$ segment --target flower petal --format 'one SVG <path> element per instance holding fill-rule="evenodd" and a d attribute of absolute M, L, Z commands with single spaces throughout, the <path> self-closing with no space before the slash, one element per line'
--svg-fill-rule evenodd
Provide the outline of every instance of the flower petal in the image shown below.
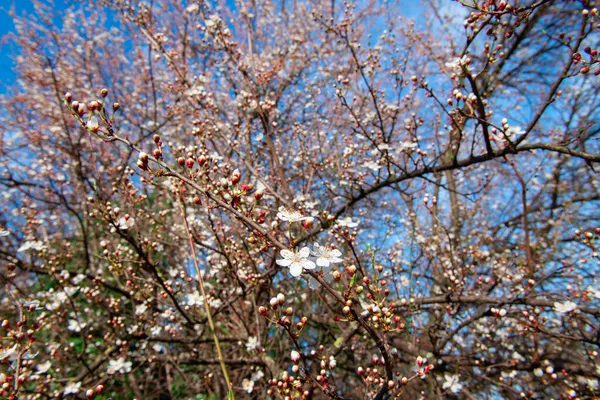
<path fill-rule="evenodd" d="M 302 271 L 302 265 L 299 263 L 294 263 L 290 265 L 290 272 L 292 276 L 297 277 L 301 275 Z"/>
<path fill-rule="evenodd" d="M 276 262 L 278 265 L 286 267 L 293 263 L 292 262 L 292 261 L 288 259 L 280 259 L 276 260 Z"/>
<path fill-rule="evenodd" d="M 336 258 L 341 256 L 342 254 L 338 249 L 334 249 L 330 251 L 331 258 L 332 257 L 336 257 Z"/>
<path fill-rule="evenodd" d="M 308 247 L 303 247 L 298 253 L 299 256 L 303 258 L 307 258 L 310 254 L 310 251 Z"/>
<path fill-rule="evenodd" d="M 320 266 L 321 267 L 328 267 L 330 263 L 331 262 L 327 259 L 322 257 L 318 257 L 316 261 L 316 265 Z"/>
<path fill-rule="evenodd" d="M 310 260 L 304 259 L 306 260 L 302 260 L 301 265 L 306 269 L 314 269 L 316 266 L 314 262 Z"/>
<path fill-rule="evenodd" d="M 286 259 L 291 259 L 294 257 L 294 253 L 291 251 L 287 249 L 282 249 L 280 253 L 282 257 L 283 257 Z"/>

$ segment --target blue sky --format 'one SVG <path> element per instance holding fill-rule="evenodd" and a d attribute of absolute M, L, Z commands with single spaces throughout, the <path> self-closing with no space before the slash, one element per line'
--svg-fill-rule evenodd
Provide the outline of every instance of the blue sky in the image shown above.
<path fill-rule="evenodd" d="M 0 94 L 6 92 L 6 87 L 11 85 L 14 81 L 16 77 L 13 71 L 14 64 L 12 59 L 16 50 L 14 44 L 6 36 L 15 30 L 12 18 L 9 14 L 13 10 L 18 16 L 34 13 L 34 8 L 30 0 L 0 0 Z M 406 17 L 415 18 L 419 19 L 420 13 L 420 5 L 416 2 L 412 0 L 406 0 L 403 7 L 399 10 L 400 14 Z M 70 0 L 46 0 L 46 3 L 54 3 L 55 9 L 60 10 L 66 9 L 69 4 L 74 3 Z"/>
<path fill-rule="evenodd" d="M 12 18 L 9 14 L 12 10 L 19 16 L 34 13 L 34 8 L 31 1 L 27 0 L 0 0 L 0 93 L 6 92 L 6 86 L 14 82 L 15 76 L 13 69 L 13 62 L 12 57 L 16 49 L 14 43 L 7 39 L 7 35 L 15 30 Z M 70 0 L 48 0 L 48 2 L 53 2 L 57 10 L 65 9 Z"/>
<path fill-rule="evenodd" d="M 11 17 L 9 13 L 13 8 L 18 15 L 25 13 L 31 13 L 33 10 L 32 2 L 20 0 L 0 0 L 0 83 L 0 93 L 5 91 L 5 86 L 14 81 L 15 76 L 12 70 L 13 68 L 13 63 L 11 59 L 11 55 L 14 50 L 14 44 L 10 43 L 6 38 L 6 35 L 14 31 L 14 25 Z"/>

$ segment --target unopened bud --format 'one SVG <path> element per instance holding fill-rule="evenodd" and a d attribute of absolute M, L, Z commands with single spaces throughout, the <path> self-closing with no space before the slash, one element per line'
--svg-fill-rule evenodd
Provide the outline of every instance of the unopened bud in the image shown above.
<path fill-rule="evenodd" d="M 280 292 L 277 296 L 277 301 L 278 299 L 279 304 L 284 304 L 285 300 L 285 296 L 281 293 Z"/>
<path fill-rule="evenodd" d="M 332 275 L 335 281 L 340 281 L 341 277 L 341 275 L 339 271 L 333 271 Z"/>
<path fill-rule="evenodd" d="M 234 185 L 238 183 L 239 183 L 240 179 L 241 179 L 241 175 L 239 171 L 237 169 L 233 171 L 231 178 L 231 183 Z"/>
<path fill-rule="evenodd" d="M 101 95 L 104 99 L 108 94 L 108 89 L 104 88 L 101 91 Z"/>

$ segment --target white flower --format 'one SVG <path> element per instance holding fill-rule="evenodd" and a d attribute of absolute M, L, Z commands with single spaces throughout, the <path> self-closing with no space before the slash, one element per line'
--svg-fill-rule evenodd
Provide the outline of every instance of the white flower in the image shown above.
<path fill-rule="evenodd" d="M 458 76 L 463 76 L 464 74 L 463 66 L 467 66 L 467 58 L 468 57 L 464 56 L 461 58 L 457 58 L 459 57 L 454 58 L 451 62 L 445 63 L 446 68 L 450 69 L 452 72 Z"/>
<path fill-rule="evenodd" d="M 165 351 L 165 347 L 164 345 L 159 343 L 155 343 L 152 347 L 153 350 L 160 354 L 164 353 Z"/>
<path fill-rule="evenodd" d="M 372 161 L 366 161 L 368 162 L 364 162 L 362 166 L 370 169 L 374 172 L 376 172 L 383 167 L 376 162 Z"/>
<path fill-rule="evenodd" d="M 336 249 L 331 249 L 327 247 L 320 246 L 319 244 L 315 243 L 314 246 L 314 250 L 313 254 L 317 257 L 316 265 L 322 267 L 328 267 L 332 264 L 342 263 L 343 259 L 339 258 L 342 255 L 340 251 Z"/>
<path fill-rule="evenodd" d="M 140 315 L 144 314 L 147 310 L 148 308 L 146 304 L 144 303 L 137 305 L 135 309 L 135 313 L 136 315 Z"/>
<path fill-rule="evenodd" d="M 68 322 L 68 326 L 67 329 L 74 332 L 80 332 L 82 328 L 83 328 L 87 325 L 85 323 L 81 323 L 76 320 L 72 319 L 71 318 Z"/>
<path fill-rule="evenodd" d="M 195 3 L 188 6 L 187 5 L 186 12 L 189 13 L 193 13 L 199 9 L 199 5 Z"/>
<path fill-rule="evenodd" d="M 443 384 L 443 389 L 450 389 L 454 394 L 459 393 L 463 386 L 460 382 L 459 380 L 459 376 L 457 375 L 444 374 L 444 378 L 445 380 Z"/>
<path fill-rule="evenodd" d="M 161 328 L 163 327 L 158 325 L 153 327 L 150 330 L 150 332 L 152 336 L 156 336 L 160 335 L 161 332 L 163 328 Z"/>
<path fill-rule="evenodd" d="M 302 215 L 303 214 L 298 211 L 294 210 L 285 208 L 286 207 L 280 207 L 278 212 L 277 217 L 283 221 L 292 222 L 296 222 L 310 219 L 312 217 L 306 217 Z"/>
<path fill-rule="evenodd" d="M 242 383 L 242 387 L 247 393 L 251 393 L 253 391 L 254 385 L 254 381 L 247 379 L 243 379 Z"/>
<path fill-rule="evenodd" d="M 127 215 L 122 217 L 121 217 L 118 222 L 118 225 L 119 229 L 124 230 L 126 230 L 134 225 L 135 221 L 135 220 Z"/>
<path fill-rule="evenodd" d="M 36 368 L 37 370 L 36 374 L 44 374 L 49 370 L 51 366 L 51 363 L 48 359 L 46 362 L 39 364 L 38 364 Z"/>
<path fill-rule="evenodd" d="M 23 307 L 30 309 L 33 308 L 33 309 L 37 309 L 40 305 L 40 301 L 38 300 L 33 300 L 31 301 L 27 301 L 23 303 Z"/>
<path fill-rule="evenodd" d="M 537 368 L 533 370 L 534 375 L 539 378 L 543 376 L 544 375 L 544 371 L 540 368 Z"/>
<path fill-rule="evenodd" d="M 280 254 L 284 258 L 276 260 L 276 262 L 278 265 L 290 268 L 290 272 L 292 276 L 297 277 L 301 275 L 303 269 L 314 269 L 316 266 L 314 262 L 309 260 L 310 251 L 308 247 L 304 247 L 297 252 L 295 252 L 285 249 L 281 250 Z"/>
<path fill-rule="evenodd" d="M 298 363 L 301 357 L 299 352 L 295 350 L 292 350 L 291 354 L 291 358 L 294 363 Z"/>
<path fill-rule="evenodd" d="M 346 218 L 341 218 L 337 220 L 337 224 L 343 227 L 353 228 L 358 226 L 358 222 L 353 222 L 351 217 L 344 217 Z"/>
<path fill-rule="evenodd" d="M 520 362 L 523 362 L 527 360 L 521 355 L 521 354 L 516 351 L 515 350 L 512 354 L 511 358 Z"/>
<path fill-rule="evenodd" d="M 18 355 L 17 349 L 17 345 L 12 346 L 14 347 L 4 349 L 0 351 L 0 361 L 1 361 L 8 358 L 8 360 L 12 362 L 16 360 Z"/>
<path fill-rule="evenodd" d="M 187 304 L 190 306 L 199 306 L 203 304 L 203 298 L 199 293 L 198 291 L 194 291 L 194 292 L 187 295 Z"/>
<path fill-rule="evenodd" d="M 81 274 L 77 274 L 72 280 L 72 281 L 74 285 L 78 285 L 85 279 L 85 275 Z"/>
<path fill-rule="evenodd" d="M 81 386 L 81 382 L 70 382 L 65 388 L 63 392 L 64 395 L 73 394 L 77 394 L 79 391 Z"/>
<path fill-rule="evenodd" d="M 18 248 L 17 252 L 21 252 L 28 251 L 31 249 L 38 251 L 40 251 L 46 248 L 43 243 L 44 242 L 38 241 L 27 241 L 22 245 Z"/>
<path fill-rule="evenodd" d="M 512 127 L 511 125 L 506 131 L 506 135 L 509 139 L 513 139 L 516 135 L 522 135 L 526 133 L 521 127 L 517 126 Z"/>
<path fill-rule="evenodd" d="M 213 299 L 209 298 L 209 306 L 215 309 L 216 309 L 220 308 L 223 304 L 223 303 L 220 299 L 216 298 Z"/>
<path fill-rule="evenodd" d="M 97 117 L 93 116 L 92 116 L 87 123 L 87 128 L 92 131 L 96 132 L 97 131 L 99 127 L 99 123 Z"/>
<path fill-rule="evenodd" d="M 206 28 L 208 32 L 213 32 L 215 31 L 217 26 L 221 23 L 221 19 L 216 15 L 212 15 L 207 19 L 205 21 Z"/>
<path fill-rule="evenodd" d="M 247 350 L 250 351 L 256 350 L 259 346 L 259 342 L 257 337 L 256 337 L 253 336 L 249 337 L 247 342 L 246 345 Z"/>
<path fill-rule="evenodd" d="M 71 382 L 66 386 L 65 387 L 65 391 L 64 389 L 63 393 L 65 396 L 69 394 L 77 394 L 78 391 L 79 393 L 79 389 L 81 386 L 81 382 Z"/>
<path fill-rule="evenodd" d="M 107 371 L 107 373 L 111 375 L 117 373 L 127 373 L 131 371 L 132 363 L 131 361 L 127 361 L 126 362 L 124 358 L 119 358 L 116 360 L 111 360 L 109 361 L 109 365 Z"/>
<path fill-rule="evenodd" d="M 569 313 L 575 310 L 577 307 L 576 303 L 575 303 L 571 301 L 567 301 L 563 303 L 555 302 L 554 305 L 554 310 L 559 313 L 566 314 L 564 313 Z"/>
<path fill-rule="evenodd" d="M 600 299 L 600 290 L 597 289 L 591 286 L 588 286 L 588 287 L 586 290 L 590 296 L 591 296 L 597 299 Z"/>
<path fill-rule="evenodd" d="M 251 379 L 253 381 L 257 381 L 261 379 L 264 375 L 263 371 L 259 369 L 260 370 L 258 370 L 252 374 Z"/>

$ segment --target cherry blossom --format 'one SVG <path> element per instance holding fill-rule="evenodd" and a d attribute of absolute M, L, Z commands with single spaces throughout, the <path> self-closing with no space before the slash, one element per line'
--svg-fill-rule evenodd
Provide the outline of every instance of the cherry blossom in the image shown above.
<path fill-rule="evenodd" d="M 336 264 L 344 261 L 340 258 L 342 254 L 338 249 L 332 249 L 327 247 L 321 246 L 317 243 L 315 243 L 313 252 L 316 259 L 316 265 L 321 267 L 328 268 L 332 264 Z"/>
<path fill-rule="evenodd" d="M 304 247 L 296 252 L 285 249 L 281 250 L 280 254 L 284 258 L 276 260 L 276 263 L 281 266 L 288 267 L 292 276 L 297 277 L 301 275 L 304 268 L 308 270 L 316 268 L 316 264 L 312 261 L 308 259 L 310 252 L 309 247 Z"/>
<path fill-rule="evenodd" d="M 107 373 L 111 375 L 116 374 L 122 374 L 127 373 L 131 371 L 132 363 L 131 361 L 126 361 L 125 358 L 118 358 L 115 360 L 110 359 L 108 367 Z"/>
<path fill-rule="evenodd" d="M 571 301 L 567 301 L 562 303 L 558 302 L 554 302 L 554 310 L 558 312 L 559 313 L 564 314 L 569 313 L 573 311 L 577 308 L 577 304 Z"/>
<path fill-rule="evenodd" d="M 65 387 L 63 391 L 63 394 L 66 395 L 73 394 L 77 394 L 80 390 L 82 384 L 80 383 L 82 382 L 69 382 Z"/>
<path fill-rule="evenodd" d="M 459 375 L 456 374 L 454 375 L 446 373 L 444 376 L 443 389 L 450 389 L 451 392 L 456 394 L 460 392 L 462 388 L 462 384 L 460 383 L 460 379 Z"/>
<path fill-rule="evenodd" d="M 311 217 L 304 216 L 298 211 L 292 209 L 288 209 L 284 207 L 280 207 L 277 214 L 277 218 L 281 219 L 282 221 L 291 222 L 297 222 L 311 219 Z"/>

